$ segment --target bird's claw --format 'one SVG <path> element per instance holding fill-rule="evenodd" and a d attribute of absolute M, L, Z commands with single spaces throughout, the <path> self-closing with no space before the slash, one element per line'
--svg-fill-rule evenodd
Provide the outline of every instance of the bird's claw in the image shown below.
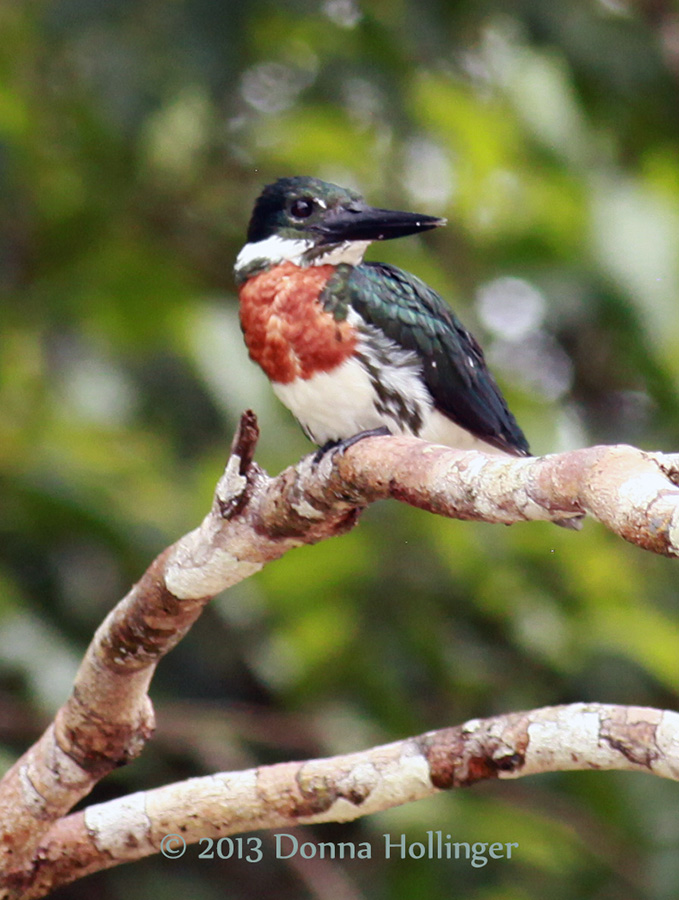
<path fill-rule="evenodd" d="M 380 436 L 386 436 L 392 434 L 387 426 L 382 426 L 377 428 L 363 431 L 341 440 L 332 440 L 327 442 L 315 452 L 313 459 L 313 465 L 317 466 L 326 454 L 330 452 L 334 455 L 338 453 L 341 455 L 350 447 L 367 437 Z"/>

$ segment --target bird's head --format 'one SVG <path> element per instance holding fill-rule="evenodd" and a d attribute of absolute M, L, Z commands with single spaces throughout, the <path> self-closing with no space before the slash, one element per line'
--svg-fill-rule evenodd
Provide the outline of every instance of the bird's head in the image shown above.
<path fill-rule="evenodd" d="M 300 265 L 347 262 L 354 265 L 360 262 L 369 243 L 413 234 L 445 224 L 445 220 L 427 215 L 382 209 L 369 206 L 357 192 L 312 177 L 299 176 L 280 179 L 265 187 L 256 201 L 247 232 L 247 243 L 239 255 L 236 265 L 237 276 L 246 277 L 255 269 L 289 259 Z"/>

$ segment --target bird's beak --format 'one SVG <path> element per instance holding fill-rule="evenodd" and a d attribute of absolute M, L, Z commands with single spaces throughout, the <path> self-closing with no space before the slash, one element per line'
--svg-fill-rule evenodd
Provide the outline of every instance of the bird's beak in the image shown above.
<path fill-rule="evenodd" d="M 386 240 L 429 230 L 446 224 L 447 220 L 422 214 L 389 210 L 371 207 L 366 204 L 357 202 L 349 206 L 342 206 L 330 211 L 314 229 L 321 236 L 323 244 L 331 244 L 349 241 L 363 241 Z"/>

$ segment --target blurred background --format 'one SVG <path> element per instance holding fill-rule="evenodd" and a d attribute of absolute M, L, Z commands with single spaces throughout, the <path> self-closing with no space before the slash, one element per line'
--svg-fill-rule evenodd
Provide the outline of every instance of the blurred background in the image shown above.
<path fill-rule="evenodd" d="M 197 524 L 207 510 L 241 409 L 255 408 L 263 430 L 257 460 L 274 474 L 312 449 L 243 349 L 231 271 L 260 187 L 282 175 L 314 175 L 362 190 L 371 203 L 450 217 L 448 229 L 372 247 L 367 256 L 402 265 L 439 289 L 479 339 L 536 454 L 609 441 L 679 451 L 679 8 L 668 0 L 323 0 L 25 0 L 0 5 L 0 762 L 5 767 L 39 734 L 64 698 L 94 628 L 161 549 Z M 290 554 L 214 601 L 186 639 L 163 661 L 152 686 L 159 731 L 140 759 L 102 782 L 91 800 L 101 800 L 193 775 L 354 750 L 481 716 L 580 700 L 676 707 L 679 678 L 677 563 L 648 555 L 588 522 L 580 535 L 538 523 L 507 527 L 446 521 L 390 502 L 371 508 L 353 534 Z M 152 859 L 89 878 L 54 895 L 69 898 L 173 898 L 439 898 L 526 900 L 542 898 L 675 898 L 679 876 L 679 787 L 638 773 L 553 774 L 447 794 L 347 825 L 301 829 L 302 839 L 372 841 L 372 861 L 276 861 L 266 834 L 264 863 Z M 514 857 L 479 868 L 443 860 L 383 860 L 383 833 L 420 841 L 427 830 L 441 830 L 458 841 L 518 841 Z"/>

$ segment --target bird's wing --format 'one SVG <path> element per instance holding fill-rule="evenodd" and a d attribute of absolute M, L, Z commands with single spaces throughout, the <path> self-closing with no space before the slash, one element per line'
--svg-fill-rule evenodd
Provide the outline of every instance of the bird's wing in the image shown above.
<path fill-rule="evenodd" d="M 367 323 L 377 326 L 390 338 L 404 348 L 415 351 L 423 359 L 423 377 L 434 401 L 435 408 L 459 425 L 488 443 L 514 455 L 529 455 L 528 442 L 509 409 L 505 400 L 487 366 L 481 348 L 474 338 L 462 325 L 442 298 L 422 281 L 398 268 L 382 263 L 364 263 L 352 269 L 346 284 L 349 302 Z"/>

